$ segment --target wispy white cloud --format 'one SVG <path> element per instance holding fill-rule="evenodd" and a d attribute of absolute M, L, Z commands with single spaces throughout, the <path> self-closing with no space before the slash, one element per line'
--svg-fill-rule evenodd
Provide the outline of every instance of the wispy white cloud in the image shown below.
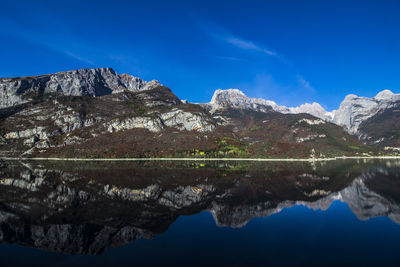
<path fill-rule="evenodd" d="M 72 52 L 63 50 L 64 51 L 59 51 L 81 62 L 85 63 L 89 65 L 94 65 L 96 64 L 92 61 L 86 58 Z"/>
<path fill-rule="evenodd" d="M 227 37 L 225 40 L 229 43 L 240 48 L 247 50 L 260 50 L 260 48 L 256 45 L 253 42 L 238 38 L 239 37 Z"/>
<path fill-rule="evenodd" d="M 289 75 L 286 81 L 282 81 L 270 73 L 260 72 L 255 75 L 254 79 L 239 85 L 250 97 L 260 97 L 268 100 L 272 100 L 279 105 L 292 106 L 297 106 L 311 100 L 315 95 L 315 90 L 307 80 L 306 81 L 302 75 Z"/>
<path fill-rule="evenodd" d="M 46 48 L 52 50 L 89 65 L 95 65 L 91 60 L 86 57 L 81 55 L 83 50 L 87 54 L 94 49 L 87 46 L 82 43 L 82 41 L 75 38 L 69 33 L 69 29 L 57 19 L 52 20 L 52 23 L 58 25 L 60 33 L 68 34 L 69 38 L 68 39 L 64 39 L 62 34 L 57 35 L 50 32 L 44 28 L 34 27 L 28 27 L 14 20 L 9 19 L 5 17 L 0 18 L 0 24 L 8 25 L 8 27 L 0 28 L 0 33 L 15 37 Z"/>
<path fill-rule="evenodd" d="M 237 57 L 225 56 L 210 56 L 213 58 L 224 60 L 235 61 L 239 61 L 246 62 L 249 60 L 242 58 Z"/>
<path fill-rule="evenodd" d="M 195 23 L 201 30 L 209 36 L 218 41 L 238 48 L 246 51 L 250 51 L 262 53 L 272 57 L 276 57 L 283 60 L 283 57 L 276 52 L 266 47 L 265 45 L 259 44 L 251 40 L 248 40 L 242 37 L 237 36 L 233 34 L 224 28 L 216 24 L 209 21 L 200 20 L 196 20 Z"/>
<path fill-rule="evenodd" d="M 271 56 L 277 57 L 281 57 L 276 53 L 274 52 L 265 48 L 264 47 L 263 52 Z"/>
<path fill-rule="evenodd" d="M 279 56 L 277 53 L 270 50 L 254 43 L 254 42 L 237 37 L 228 37 L 224 39 L 226 42 L 235 46 L 242 49 L 246 50 L 250 50 L 255 51 L 262 52 L 270 56 L 276 57 L 280 57 Z"/>
<path fill-rule="evenodd" d="M 309 81 L 305 80 L 305 78 L 303 76 L 298 74 L 299 75 L 296 75 L 297 80 L 299 85 L 302 89 L 304 89 L 313 93 L 315 92 L 315 90 L 311 85 Z"/>
<path fill-rule="evenodd" d="M 254 75 L 254 80 L 245 82 L 228 86 L 241 88 L 247 92 L 251 97 L 260 97 L 277 100 L 284 105 L 290 105 L 302 103 L 306 99 L 310 98 L 311 96 L 315 95 L 316 91 L 309 81 L 297 71 L 292 62 L 288 60 L 280 53 L 267 47 L 267 45 L 239 36 L 220 26 L 208 20 L 200 20 L 194 21 L 198 28 L 213 40 L 225 47 L 231 46 L 248 53 L 250 62 L 250 54 L 256 54 L 261 60 L 263 55 L 277 59 L 277 62 L 269 62 L 266 69 L 259 65 L 254 68 L 258 68 Z M 235 56 L 235 51 L 231 57 L 217 57 L 221 59 L 232 60 L 240 60 Z M 282 71 L 274 71 L 273 64 L 279 63 L 278 68 Z M 243 57 L 247 58 L 246 53 L 238 53 Z"/>

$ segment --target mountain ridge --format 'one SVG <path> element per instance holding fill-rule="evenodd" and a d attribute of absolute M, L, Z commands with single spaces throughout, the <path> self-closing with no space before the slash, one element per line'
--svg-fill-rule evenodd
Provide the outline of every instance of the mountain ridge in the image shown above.
<path fill-rule="evenodd" d="M 48 93 L 61 91 L 66 95 L 80 96 L 84 95 L 99 96 L 119 92 L 123 90 L 133 91 L 148 90 L 161 85 L 156 79 L 148 82 L 128 74 L 117 74 L 112 68 L 106 67 L 105 68 L 83 69 L 64 71 L 36 76 L 14 77 L 10 77 L 0 78 L 0 108 L 4 108 L 28 102 L 30 99 L 21 99 L 24 93 L 28 91 L 31 92 L 37 90 L 38 93 Z M 278 105 L 275 101 L 261 98 L 249 98 L 240 89 L 216 89 L 209 103 L 199 103 L 204 106 L 211 105 L 210 110 L 214 111 L 219 108 L 228 107 L 249 109 L 266 112 L 271 107 L 274 111 L 293 114 L 304 113 L 310 114 L 321 119 L 332 122 L 344 127 L 352 134 L 356 133 L 359 125 L 361 122 L 349 117 L 357 115 L 349 114 L 348 110 L 352 104 L 350 102 L 358 102 L 354 105 L 366 104 L 365 108 L 372 112 L 364 120 L 376 114 L 375 110 L 381 111 L 391 105 L 387 103 L 400 101 L 400 94 L 394 94 L 391 90 L 385 89 L 377 93 L 376 97 L 360 97 L 354 94 L 348 94 L 336 110 L 327 111 L 317 102 L 309 103 L 307 102 L 296 107 L 287 107 L 282 105 Z M 384 106 L 375 108 L 373 102 L 380 102 Z M 65 82 L 60 82 L 60 80 L 68 80 Z M 33 88 L 28 88 L 29 84 Z M 78 76 L 84 77 L 79 79 Z"/>
<path fill-rule="evenodd" d="M 64 72 L 33 77 L 6 78 L 0 79 L 1 99 L 4 108 L 0 108 L 0 144 L 3 155 L 43 156 L 122 157 L 196 156 L 219 157 L 303 157 L 321 157 L 361 155 L 369 155 L 377 150 L 361 143 L 357 138 L 346 133 L 342 127 L 332 123 L 332 114 L 327 113 L 318 103 L 308 104 L 293 108 L 278 106 L 275 102 L 259 98 L 249 98 L 239 89 L 216 90 L 210 102 L 197 104 L 182 101 L 168 88 L 155 81 L 146 82 L 139 78 L 126 74 L 118 74 L 110 68 L 99 68 Z M 391 92 L 385 91 L 378 95 L 376 102 L 383 103 L 387 99 L 398 99 Z M 354 95 L 347 99 L 358 99 Z"/>
<path fill-rule="evenodd" d="M 34 98 L 40 95 L 57 92 L 61 92 L 65 95 L 76 96 L 100 96 L 120 92 L 124 90 L 133 91 L 147 90 L 162 84 L 155 80 L 147 82 L 139 78 L 126 74 L 119 75 L 111 68 L 96 68 L 94 69 L 82 69 L 59 72 L 52 74 L 48 74 L 37 76 L 32 76 L 8 78 L 0 78 L 0 108 L 5 108 L 29 102 Z"/>
<path fill-rule="evenodd" d="M 280 106 L 273 101 L 260 98 L 249 98 L 240 89 L 224 89 L 226 90 L 217 89 L 214 94 L 210 102 L 202 104 L 212 111 L 228 107 L 244 109 L 249 109 L 257 111 L 269 111 L 268 107 L 274 111 L 289 114 L 307 113 L 323 120 L 334 123 L 342 127 L 351 134 L 360 136 L 364 133 L 357 130 L 361 124 L 379 113 L 391 108 L 400 107 L 400 94 L 395 94 L 391 91 L 387 89 L 381 91 L 376 96 L 371 98 L 367 97 L 360 97 L 353 94 L 350 94 L 345 97 L 338 109 L 328 112 L 317 102 L 303 104 L 297 107 L 292 107 Z"/>
<path fill-rule="evenodd" d="M 283 113 L 291 114 L 306 113 L 328 121 L 331 121 L 334 115 L 334 112 L 329 112 L 324 109 L 320 104 L 316 102 L 311 103 L 305 103 L 299 106 L 295 107 L 289 107 L 278 105 L 275 101 L 262 99 L 263 98 L 250 98 L 245 95 L 241 90 L 237 89 L 217 89 L 214 93 L 212 98 L 209 103 L 203 103 L 203 105 L 209 105 L 211 110 L 215 110 L 229 106 L 235 108 L 250 109 L 258 111 L 268 110 L 268 106 L 272 108 L 275 111 Z"/>

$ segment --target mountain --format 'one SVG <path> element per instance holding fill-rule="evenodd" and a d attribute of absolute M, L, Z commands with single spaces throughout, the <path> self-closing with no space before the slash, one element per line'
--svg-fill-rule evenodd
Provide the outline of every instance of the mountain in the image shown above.
<path fill-rule="evenodd" d="M 399 152 L 400 142 L 400 94 L 395 94 L 388 90 L 383 90 L 374 97 L 373 98 L 363 97 L 359 97 L 355 95 L 348 95 L 341 104 L 339 108 L 336 112 L 332 122 L 344 127 L 349 133 L 356 136 L 365 143 L 372 146 L 384 148 L 387 152 Z"/>
<path fill-rule="evenodd" d="M 13 106 L 31 101 L 44 94 L 55 93 L 61 93 L 67 96 L 100 96 L 120 92 L 124 90 L 133 91 L 148 90 L 160 85 L 157 80 L 146 82 L 139 78 L 126 74 L 118 75 L 112 68 L 98 68 L 96 69 L 82 69 L 32 77 L 4 78 L 0 78 L 0 108 L 4 108 Z"/>
<path fill-rule="evenodd" d="M 368 145 L 382 147 L 385 151 L 392 152 L 400 152 L 400 105 L 395 106 L 381 111 L 376 114 L 360 124 L 359 129 L 359 136 L 362 141 Z"/>
<path fill-rule="evenodd" d="M 374 152 L 340 127 L 305 113 L 293 114 L 284 107 L 275 106 L 274 102 L 260 99 L 251 99 L 238 90 L 217 90 L 209 104 L 193 104 L 182 101 L 168 88 L 155 81 L 147 82 L 126 74 L 120 75 L 110 68 L 78 70 L 34 77 L 6 78 L 1 79 L 2 102 L 3 107 L 0 111 L 0 152 L 3 156 L 90 157 L 273 157 L 328 157 L 338 155 L 361 155 Z M 311 105 L 316 111 L 320 110 L 320 105 Z M 308 109 L 307 105 L 297 110 Z M 276 112 L 281 109 L 286 111 Z"/>
<path fill-rule="evenodd" d="M 331 112 L 326 111 L 321 105 L 315 102 L 311 104 L 306 103 L 297 107 L 287 107 L 277 105 L 274 101 L 257 98 L 249 98 L 241 91 L 237 89 L 231 89 L 223 90 L 217 89 L 210 102 L 202 105 L 212 113 L 225 108 L 259 111 L 263 112 L 274 111 L 286 114 L 309 114 L 328 122 L 336 124 L 344 128 L 350 134 L 355 136 L 368 145 L 383 148 L 387 151 L 392 152 L 400 152 L 400 134 L 399 130 L 400 122 L 400 94 L 395 94 L 388 90 L 384 90 L 379 93 L 373 98 L 363 97 L 359 97 L 355 95 L 348 95 L 343 101 L 338 109 Z"/>
<path fill-rule="evenodd" d="M 219 89 L 215 91 L 213 96 L 210 102 L 202 105 L 209 109 L 212 113 L 217 110 L 229 107 L 231 108 L 246 109 L 264 112 L 272 110 L 283 113 L 292 114 L 306 113 L 322 119 L 328 121 L 332 120 L 334 115 L 332 112 L 328 112 L 319 104 L 314 102 L 313 104 L 306 103 L 298 107 L 289 107 L 277 105 L 274 101 L 257 98 L 250 98 L 246 96 L 243 92 L 238 89 L 229 89 L 223 90 Z"/>
<path fill-rule="evenodd" d="M 256 111 L 267 112 L 273 110 L 273 105 L 277 105 L 274 102 L 258 98 L 258 99 L 254 98 L 250 98 L 246 96 L 243 92 L 237 89 L 229 89 L 223 90 L 219 89 L 215 91 L 210 103 L 204 104 L 202 105 L 209 109 L 211 113 L 214 113 L 215 111 L 227 108 L 246 109 Z"/>
<path fill-rule="evenodd" d="M 189 104 L 183 105 L 179 99 L 167 88 L 162 85 L 149 90 L 137 91 L 138 92 L 125 91 L 97 97 L 87 96 L 70 96 L 59 93 L 43 95 L 40 99 L 14 107 L 3 109 L 2 119 L 0 125 L 1 140 L 3 151 L 8 151 L 8 155 L 17 155 L 23 152 L 25 156 L 37 153 L 41 153 L 49 149 L 67 152 L 72 145 L 80 145 L 88 140 L 106 138 L 107 142 L 103 144 L 100 141 L 87 150 L 88 155 L 93 155 L 91 149 L 104 149 L 108 143 L 112 142 L 107 149 L 115 149 L 120 145 L 122 149 L 126 145 L 119 140 L 132 139 L 144 148 L 152 149 L 149 143 L 157 144 L 157 135 L 165 130 L 174 129 L 178 132 L 194 131 L 198 133 L 209 132 L 215 128 L 214 122 L 210 115 L 200 107 L 193 106 Z M 71 151 L 72 155 L 83 156 L 78 147 L 76 151 Z M 123 139 L 122 134 L 128 135 Z M 135 150 L 133 145 L 130 149 Z"/>
<path fill-rule="evenodd" d="M 395 108 L 400 106 L 400 94 L 394 94 L 389 90 L 384 90 L 372 98 L 364 97 L 359 97 L 352 94 L 347 96 L 340 105 L 339 109 L 335 113 L 333 120 L 333 122 L 337 124 L 342 126 L 352 134 L 359 134 L 359 126 L 364 122 L 376 115 L 386 110 L 391 108 Z"/>

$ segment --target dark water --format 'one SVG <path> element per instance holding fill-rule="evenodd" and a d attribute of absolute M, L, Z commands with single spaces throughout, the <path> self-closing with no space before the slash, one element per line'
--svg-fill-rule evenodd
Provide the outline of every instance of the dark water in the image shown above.
<path fill-rule="evenodd" d="M 197 266 L 213 265 L 246 266 L 250 265 L 289 266 L 400 266 L 400 161 L 366 161 L 344 160 L 324 163 L 239 163 L 141 162 L 137 163 L 9 162 L 1 164 L 0 177 L 0 266 L 7 266 L 134 266 L 174 265 Z"/>

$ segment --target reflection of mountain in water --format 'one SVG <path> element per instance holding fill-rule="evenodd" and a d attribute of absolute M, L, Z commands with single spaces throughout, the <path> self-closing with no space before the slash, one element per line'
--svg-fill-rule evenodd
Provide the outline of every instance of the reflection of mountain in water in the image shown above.
<path fill-rule="evenodd" d="M 243 166 L 239 164 L 232 165 L 206 166 L 199 168 L 190 168 L 169 163 L 155 166 L 147 163 L 135 164 L 97 163 L 81 165 L 66 163 L 54 165 L 47 162 L 38 164 L 9 162 L 0 170 L 0 238 L 3 243 L 19 244 L 63 253 L 96 254 L 100 253 L 109 246 L 120 246 L 140 238 L 151 238 L 164 231 L 181 215 L 188 215 L 210 209 L 218 226 L 241 227 L 254 217 L 268 216 L 292 205 L 304 205 L 312 209 L 326 210 L 337 199 L 346 202 L 355 215 L 362 220 L 379 216 L 387 216 L 395 222 L 400 223 L 400 195 L 396 190 L 400 183 L 399 165 L 387 166 L 380 162 L 369 162 L 365 163 L 344 161 L 315 166 L 293 163 L 259 164 Z"/>
<path fill-rule="evenodd" d="M 367 178 L 372 178 L 381 173 L 371 172 L 367 172 L 354 179 L 354 181 L 347 187 L 340 191 L 331 193 L 315 201 L 293 200 L 289 200 L 278 203 L 272 202 L 265 202 L 254 205 L 238 205 L 232 206 L 221 204 L 213 205 L 211 211 L 218 226 L 240 227 L 244 226 L 247 222 L 256 217 L 266 217 L 272 214 L 278 213 L 284 208 L 289 208 L 295 205 L 302 205 L 314 210 L 327 210 L 334 200 L 339 200 L 346 203 L 359 220 L 368 220 L 369 218 L 385 216 L 389 218 L 400 225 L 400 207 L 399 203 L 384 197 L 368 188 L 364 182 Z M 317 190 L 313 191 L 321 196 L 329 192 Z M 396 177 L 400 180 L 400 174 Z"/>

